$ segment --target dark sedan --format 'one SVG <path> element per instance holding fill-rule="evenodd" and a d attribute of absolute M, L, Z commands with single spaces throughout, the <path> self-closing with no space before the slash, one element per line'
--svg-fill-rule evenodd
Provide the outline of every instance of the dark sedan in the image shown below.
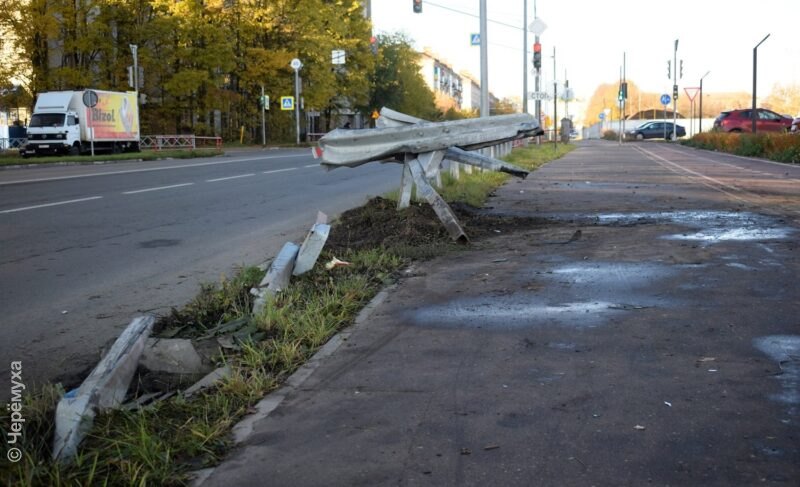
<path fill-rule="evenodd" d="M 673 129 L 673 122 L 649 122 L 627 132 L 628 137 L 640 140 L 654 138 L 661 138 L 672 139 Z M 682 137 L 686 135 L 685 127 L 676 124 L 677 129 L 676 132 L 677 137 Z"/>

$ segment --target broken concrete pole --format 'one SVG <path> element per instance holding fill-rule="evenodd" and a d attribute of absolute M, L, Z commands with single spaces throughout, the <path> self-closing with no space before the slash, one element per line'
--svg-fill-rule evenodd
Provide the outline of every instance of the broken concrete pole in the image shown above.
<path fill-rule="evenodd" d="M 299 246 L 291 242 L 287 242 L 273 261 L 267 273 L 259 285 L 259 294 L 254 304 L 253 310 L 253 314 L 258 314 L 263 310 L 266 303 L 267 296 L 275 294 L 288 286 L 290 279 L 299 250 Z"/>
<path fill-rule="evenodd" d="M 125 397 L 154 322 L 154 316 L 143 316 L 133 320 L 115 342 L 109 351 L 75 392 L 61 399 L 57 405 L 55 430 L 53 446 L 53 459 L 66 462 L 74 458 L 78 446 L 91 427 L 96 412 L 119 406 Z"/>
<path fill-rule="evenodd" d="M 316 262 L 328 237 L 330 230 L 330 225 L 317 223 L 311 228 L 299 250 L 294 266 L 292 276 L 299 276 L 312 269 Z"/>
<path fill-rule="evenodd" d="M 187 339 L 151 339 L 147 340 L 146 345 L 139 362 L 142 367 L 152 372 L 172 374 L 205 374 L 209 372 L 211 367 L 205 363 L 191 341 Z"/>

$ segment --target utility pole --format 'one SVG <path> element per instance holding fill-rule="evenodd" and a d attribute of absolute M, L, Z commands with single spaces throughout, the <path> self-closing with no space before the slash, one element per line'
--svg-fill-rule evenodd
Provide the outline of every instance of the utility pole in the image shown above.
<path fill-rule="evenodd" d="M 488 54 L 487 23 L 487 5 L 486 0 L 480 0 L 480 68 L 481 74 L 480 117 L 488 117 L 490 114 L 488 85 Z"/>
<path fill-rule="evenodd" d="M 266 147 L 266 141 L 265 118 L 265 112 L 267 108 L 265 101 L 265 88 L 263 82 L 261 85 L 261 102 L 260 104 L 261 108 L 262 142 L 262 146 Z"/>
<path fill-rule="evenodd" d="M 556 50 L 554 45 L 553 50 L 553 84 L 554 92 L 553 96 L 554 102 L 554 115 L 553 119 L 554 127 L 553 132 L 554 150 L 558 151 L 557 150 L 558 127 L 557 108 L 557 102 L 558 98 L 557 94 L 556 63 Z"/>
<path fill-rule="evenodd" d="M 527 46 L 528 32 L 527 17 L 528 19 L 527 10 L 527 6 L 528 0 L 523 0 L 523 77 L 523 103 L 522 112 L 526 114 L 528 113 L 528 82 L 527 59 Z"/>

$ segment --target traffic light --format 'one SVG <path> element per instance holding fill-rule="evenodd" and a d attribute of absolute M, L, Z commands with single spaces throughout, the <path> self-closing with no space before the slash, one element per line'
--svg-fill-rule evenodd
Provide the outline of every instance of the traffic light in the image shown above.
<path fill-rule="evenodd" d="M 622 82 L 621 87 L 621 93 L 622 99 L 626 100 L 628 97 L 627 82 Z"/>
<path fill-rule="evenodd" d="M 680 60 L 680 70 L 679 75 L 682 80 L 683 74 L 683 60 Z"/>
<path fill-rule="evenodd" d="M 413 12 L 416 13 L 422 13 L 422 0 L 413 0 Z"/>
<path fill-rule="evenodd" d="M 541 44 L 537 42 L 538 43 L 534 43 L 533 48 L 533 64 L 534 68 L 538 70 L 539 69 L 541 68 Z"/>
<path fill-rule="evenodd" d="M 672 61 L 668 60 L 668 79 L 671 79 L 671 62 Z"/>
<path fill-rule="evenodd" d="M 624 100 L 624 96 L 622 84 L 621 83 L 618 92 L 618 101 L 622 102 Z"/>
<path fill-rule="evenodd" d="M 377 55 L 378 53 L 378 45 L 377 38 L 373 35 L 370 39 L 370 43 L 371 51 L 373 55 Z"/>
<path fill-rule="evenodd" d="M 678 99 L 678 85 L 676 84 L 677 85 L 673 85 L 673 99 L 676 100 Z"/>

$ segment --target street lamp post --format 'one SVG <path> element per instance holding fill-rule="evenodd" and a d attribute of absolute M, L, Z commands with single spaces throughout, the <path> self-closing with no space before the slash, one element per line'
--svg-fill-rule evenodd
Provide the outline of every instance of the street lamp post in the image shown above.
<path fill-rule="evenodd" d="M 752 102 L 752 109 L 751 113 L 752 125 L 752 132 L 756 134 L 756 127 L 757 111 L 756 104 L 757 82 L 757 48 L 772 34 L 767 34 L 753 49 L 753 79 Z"/>
<path fill-rule="evenodd" d="M 528 0 L 523 0 L 523 66 L 522 64 L 523 72 L 523 106 L 522 113 L 528 113 L 528 84 L 527 57 L 528 29 L 527 20 L 528 16 L 527 11 L 527 6 Z"/>
<path fill-rule="evenodd" d="M 698 133 L 702 133 L 703 106 L 703 80 L 711 71 L 707 71 L 700 79 L 699 86 L 700 90 L 699 91 L 700 95 L 699 106 L 699 126 Z"/>
<path fill-rule="evenodd" d="M 480 105 L 480 117 L 486 117 L 490 116 L 489 94 L 488 87 L 488 62 L 487 5 L 486 0 L 480 0 L 479 8 L 480 14 L 480 74 L 481 82 Z"/>

